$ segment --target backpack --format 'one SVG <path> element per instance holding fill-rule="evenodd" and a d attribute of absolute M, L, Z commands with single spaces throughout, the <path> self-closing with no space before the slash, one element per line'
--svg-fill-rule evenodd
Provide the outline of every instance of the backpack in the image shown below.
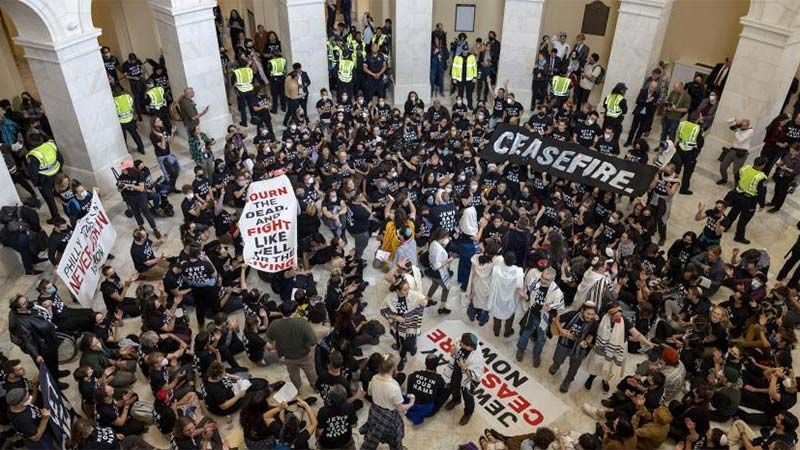
<path fill-rule="evenodd" d="M 600 68 L 600 73 L 596 78 L 594 81 L 595 85 L 603 83 L 606 73 L 606 69 L 598 64 L 597 67 Z"/>
<path fill-rule="evenodd" d="M 3 206 L 0 210 L 0 224 L 4 225 L 6 231 L 13 233 L 18 233 L 30 231 L 30 225 L 22 219 L 20 213 L 22 208 L 18 206 Z"/>
<path fill-rule="evenodd" d="M 176 121 L 181 121 L 183 120 L 179 102 L 184 97 L 182 96 L 178 99 L 173 101 L 169 106 L 169 112 L 171 120 Z"/>

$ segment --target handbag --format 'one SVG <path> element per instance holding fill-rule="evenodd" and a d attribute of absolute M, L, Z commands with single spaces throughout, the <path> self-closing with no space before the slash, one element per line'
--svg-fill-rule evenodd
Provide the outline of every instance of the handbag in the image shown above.
<path fill-rule="evenodd" d="M 131 416 L 135 419 L 141 422 L 148 424 L 154 424 L 154 409 L 153 404 L 141 401 L 136 401 L 130 409 Z"/>
<path fill-rule="evenodd" d="M 719 156 L 718 155 L 718 160 L 719 162 L 723 161 L 728 152 L 732 150 L 731 149 L 730 147 L 723 147 L 721 152 Z"/>

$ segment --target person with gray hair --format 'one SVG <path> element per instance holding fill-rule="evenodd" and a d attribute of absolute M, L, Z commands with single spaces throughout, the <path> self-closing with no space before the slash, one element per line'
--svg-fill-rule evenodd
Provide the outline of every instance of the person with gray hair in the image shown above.
<path fill-rule="evenodd" d="M 317 435 L 318 444 L 321 449 L 332 449 L 355 450 L 355 444 L 352 437 L 353 426 L 357 424 L 358 420 L 355 407 L 348 401 L 346 388 L 341 383 L 330 387 L 325 398 L 325 405 L 321 407 L 317 415 L 318 424 Z"/>
<path fill-rule="evenodd" d="M 41 409 L 34 405 L 29 403 L 30 396 L 24 389 L 20 388 L 10 389 L 6 395 L 6 401 L 8 405 L 8 416 L 11 426 L 18 435 L 22 436 L 25 448 L 30 449 L 51 449 L 56 448 L 55 439 L 48 425 L 50 417 L 50 411 L 45 408 Z"/>
<path fill-rule="evenodd" d="M 751 146 L 751 142 L 754 132 L 749 119 L 738 119 L 734 118 L 728 120 L 729 127 L 734 134 L 734 141 L 730 147 L 723 147 L 721 155 L 719 157 L 720 164 L 719 168 L 721 179 L 717 181 L 716 185 L 723 185 L 727 183 L 728 179 L 728 169 L 733 164 L 733 173 L 735 178 L 747 159 Z"/>
<path fill-rule="evenodd" d="M 538 269 L 534 268 L 530 269 L 526 275 L 525 286 L 528 295 L 527 299 L 523 300 L 523 304 L 527 309 L 520 323 L 520 336 L 517 344 L 516 361 L 522 361 L 526 349 L 531 338 L 535 340 L 532 357 L 533 367 L 539 367 L 541 362 L 540 357 L 547 339 L 546 332 L 552 320 L 564 306 L 564 297 L 563 293 L 555 281 L 557 274 L 556 270 L 548 266 L 537 278 Z"/>

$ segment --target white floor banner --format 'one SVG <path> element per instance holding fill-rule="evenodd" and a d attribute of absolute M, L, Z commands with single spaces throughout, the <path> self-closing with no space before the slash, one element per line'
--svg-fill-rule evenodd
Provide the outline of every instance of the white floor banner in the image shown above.
<path fill-rule="evenodd" d="M 296 222 L 298 205 L 291 183 L 287 176 L 283 175 L 266 180 L 252 183 L 248 188 L 247 201 L 239 221 L 239 228 L 244 244 L 244 259 L 246 264 L 258 270 L 268 272 L 277 272 L 295 267 L 298 263 L 297 258 L 297 235 Z"/>
<path fill-rule="evenodd" d="M 116 233 L 112 226 L 100 200 L 98 192 L 95 190 L 89 210 L 86 215 L 77 221 L 70 239 L 58 265 L 57 273 L 82 306 L 91 308 L 94 294 L 101 276 L 101 271 L 114 244 L 116 237 Z"/>
<path fill-rule="evenodd" d="M 545 387 L 534 379 L 529 371 L 524 370 L 517 366 L 514 361 L 480 338 L 478 331 L 460 320 L 446 320 L 418 337 L 418 357 L 424 358 L 433 351 L 448 360 L 451 347 L 457 346 L 463 334 L 469 332 L 475 334 L 480 340 L 478 347 L 485 359 L 485 371 L 481 382 L 473 392 L 476 404 L 476 410 L 489 422 L 490 426 L 505 435 L 514 435 L 531 433 L 539 426 L 548 424 L 566 412 L 567 406 Z"/>

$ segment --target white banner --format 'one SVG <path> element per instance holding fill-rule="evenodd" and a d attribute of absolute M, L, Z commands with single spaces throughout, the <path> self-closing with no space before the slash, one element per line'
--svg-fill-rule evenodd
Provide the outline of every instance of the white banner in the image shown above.
<path fill-rule="evenodd" d="M 296 223 L 298 208 L 297 200 L 291 183 L 287 176 L 281 175 L 267 180 L 252 183 L 248 188 L 247 201 L 239 221 L 239 228 L 244 244 L 244 259 L 246 264 L 258 270 L 268 272 L 277 272 L 295 267 L 298 263 L 297 258 L 297 236 Z"/>
<path fill-rule="evenodd" d="M 101 271 L 114 244 L 116 238 L 116 234 L 100 201 L 98 193 L 95 189 L 88 213 L 82 218 L 78 220 L 74 230 L 57 269 L 58 275 L 77 299 L 81 305 L 88 308 L 92 308 L 92 298 L 102 275 Z"/>
<path fill-rule="evenodd" d="M 448 362 L 450 358 L 449 352 L 453 345 L 457 346 L 463 334 L 469 332 L 479 337 L 478 350 L 482 352 L 485 360 L 484 374 L 480 383 L 472 392 L 475 398 L 476 409 L 492 427 L 504 435 L 515 435 L 531 433 L 539 426 L 547 425 L 567 411 L 567 406 L 544 386 L 534 379 L 530 371 L 521 369 L 514 361 L 483 340 L 477 330 L 460 320 L 446 320 L 418 337 L 418 358 L 424 359 L 428 354 L 435 353 Z"/>

